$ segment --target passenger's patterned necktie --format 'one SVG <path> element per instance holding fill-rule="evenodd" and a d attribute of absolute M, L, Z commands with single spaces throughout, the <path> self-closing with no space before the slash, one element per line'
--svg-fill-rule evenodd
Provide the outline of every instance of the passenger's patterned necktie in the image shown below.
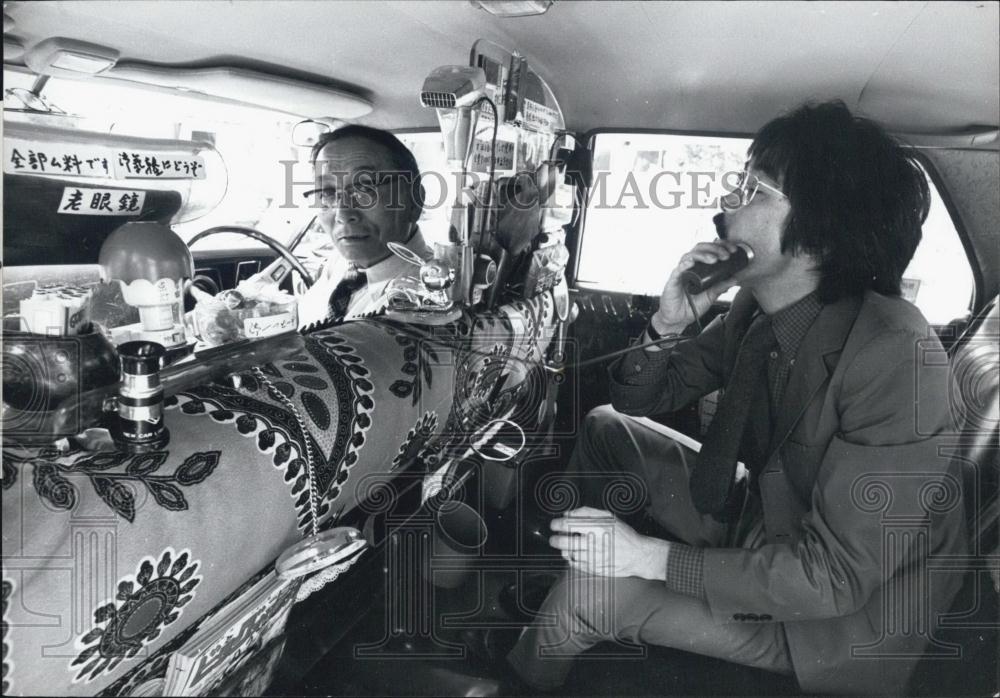
<path fill-rule="evenodd" d="M 329 298 L 329 319 L 336 321 L 342 320 L 347 312 L 353 293 L 366 285 L 367 279 L 366 273 L 351 264 Z"/>
<path fill-rule="evenodd" d="M 766 381 L 766 358 L 776 343 L 770 319 L 762 314 L 751 325 L 742 343 L 729 381 L 712 422 L 709 426 L 690 481 L 691 495 L 696 508 L 702 513 L 711 514 L 718 520 L 723 520 L 735 479 L 737 459 L 754 396 L 759 395 L 758 386 Z"/>

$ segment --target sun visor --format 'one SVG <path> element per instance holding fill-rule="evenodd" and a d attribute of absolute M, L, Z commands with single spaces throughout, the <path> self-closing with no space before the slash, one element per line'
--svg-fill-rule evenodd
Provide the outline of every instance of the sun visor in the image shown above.
<path fill-rule="evenodd" d="M 107 235 L 127 221 L 154 221 L 166 224 L 195 220 L 215 208 L 225 195 L 229 177 L 220 154 L 208 143 L 130 137 L 6 121 L 4 125 L 3 261 L 7 265 L 96 263 L 99 249 Z"/>
<path fill-rule="evenodd" d="M 333 117 L 350 120 L 370 114 L 373 104 L 361 96 L 334 88 L 245 69 L 227 67 L 193 68 L 163 67 L 132 63 L 120 63 L 103 74 L 107 77 L 182 91 L 269 109 L 302 117 Z"/>

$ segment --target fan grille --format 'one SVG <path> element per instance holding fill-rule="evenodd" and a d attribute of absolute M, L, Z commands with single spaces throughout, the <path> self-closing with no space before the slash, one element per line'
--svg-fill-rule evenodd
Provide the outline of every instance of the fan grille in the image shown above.
<path fill-rule="evenodd" d="M 443 108 L 454 108 L 456 104 L 456 100 L 455 95 L 451 93 L 421 91 L 421 102 L 424 107 Z"/>

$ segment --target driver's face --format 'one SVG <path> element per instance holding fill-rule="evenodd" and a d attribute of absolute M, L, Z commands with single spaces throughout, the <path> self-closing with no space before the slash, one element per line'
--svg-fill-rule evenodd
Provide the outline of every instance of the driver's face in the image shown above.
<path fill-rule="evenodd" d="M 315 171 L 318 188 L 325 190 L 320 198 L 323 208 L 318 217 L 320 223 L 344 258 L 364 269 L 390 256 L 387 242 L 405 242 L 409 237 L 419 215 L 412 203 L 408 190 L 410 183 L 397 171 L 389 151 L 385 147 L 362 138 L 351 137 L 328 144 L 318 154 Z"/>

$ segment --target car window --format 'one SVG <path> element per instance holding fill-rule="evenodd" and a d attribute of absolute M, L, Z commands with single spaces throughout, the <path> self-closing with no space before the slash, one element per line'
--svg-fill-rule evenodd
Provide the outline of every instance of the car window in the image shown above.
<path fill-rule="evenodd" d="M 716 234 L 711 218 L 718 209 L 718 198 L 723 190 L 722 173 L 742 170 L 750 140 L 743 139 L 657 134 L 607 133 L 596 136 L 594 146 L 594 179 L 586 209 L 577 280 L 580 287 L 653 296 L 659 294 L 668 273 L 680 256 L 698 242 L 715 240 Z"/>
<path fill-rule="evenodd" d="M 136 137 L 206 141 L 213 144 L 225 166 L 225 194 L 217 204 L 197 218 L 170 221 L 173 228 L 185 241 L 201 230 L 218 225 L 237 225 L 255 227 L 280 242 L 287 242 L 310 221 L 312 214 L 306 207 L 285 206 L 289 180 L 301 174 L 284 163 L 308 160 L 308 150 L 296 147 L 291 141 L 291 130 L 300 117 L 246 105 L 209 100 L 192 95 L 169 94 L 136 86 L 124 81 L 102 80 L 84 81 L 50 78 L 42 90 L 42 97 L 54 110 L 64 112 L 66 117 L 53 117 L 48 123 L 61 127 Z M 197 243 L 197 250 L 265 247 L 249 238 L 235 235 L 216 235 Z M 4 70 L 6 89 L 24 89 L 32 79 L 21 71 Z M 9 93 L 4 109 L 22 108 L 22 101 Z M 25 118 L 22 114 L 5 113 L 5 118 Z"/>
<path fill-rule="evenodd" d="M 717 236 L 711 218 L 719 209 L 719 197 L 734 186 L 734 174 L 743 168 L 750 139 L 666 134 L 602 133 L 594 138 L 594 180 L 587 204 L 585 223 L 580 247 L 577 284 L 582 288 L 652 296 L 659 295 L 667 275 L 680 256 L 698 242 L 711 241 Z M 916 304 L 932 324 L 944 324 L 968 312 L 974 288 L 973 273 L 956 228 L 931 178 L 932 205 L 918 250 L 904 274 L 903 296 Z M 721 300 L 731 299 L 737 290 L 732 288 Z"/>
<path fill-rule="evenodd" d="M 446 244 L 450 220 L 452 200 L 454 196 L 454 180 L 445 158 L 444 143 L 439 131 L 422 131 L 418 132 L 396 134 L 415 156 L 422 175 L 421 181 L 425 191 L 425 205 L 419 222 L 421 230 L 428 243 L 440 242 Z"/>
<path fill-rule="evenodd" d="M 922 239 L 913 258 L 903 275 L 903 296 L 919 308 L 931 324 L 942 325 L 962 316 L 970 310 L 975 288 L 974 275 L 954 222 L 932 178 L 928 177 L 932 200 L 929 214 L 922 228 Z"/>

